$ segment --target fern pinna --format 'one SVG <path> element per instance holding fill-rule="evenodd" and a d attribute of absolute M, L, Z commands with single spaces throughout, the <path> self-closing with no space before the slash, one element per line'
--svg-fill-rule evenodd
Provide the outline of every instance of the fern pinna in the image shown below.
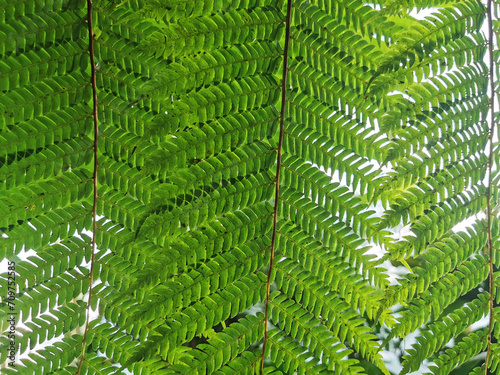
<path fill-rule="evenodd" d="M 317 374 L 496 373 L 499 368 L 498 324 L 499 247 L 496 110 L 498 6 L 494 1 L 394 0 L 122 0 L 1 1 L 0 21 L 1 257 L 10 267 L 2 276 L 1 374 Z"/>

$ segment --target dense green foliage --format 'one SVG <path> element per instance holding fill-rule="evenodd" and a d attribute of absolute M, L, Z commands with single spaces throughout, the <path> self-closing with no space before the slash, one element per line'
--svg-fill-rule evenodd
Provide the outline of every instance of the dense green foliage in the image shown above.
<path fill-rule="evenodd" d="M 499 319 L 497 287 L 500 283 L 498 247 L 496 145 L 490 115 L 495 110 L 489 86 L 493 78 L 487 52 L 494 41 L 488 22 L 488 7 L 479 0 L 375 0 L 292 0 L 247 0 L 96 0 L 88 18 L 88 4 L 83 0 L 0 1 L 0 259 L 16 262 L 17 366 L 8 366 L 7 349 L 0 352 L 1 374 L 379 374 L 425 372 L 436 374 L 500 373 Z M 6 302 L 8 273 L 2 274 L 2 349 L 9 346 L 6 324 L 11 313 Z M 389 353 L 401 360 L 401 367 L 387 360 Z M 432 16 L 415 17 L 421 10 L 432 10 Z"/>

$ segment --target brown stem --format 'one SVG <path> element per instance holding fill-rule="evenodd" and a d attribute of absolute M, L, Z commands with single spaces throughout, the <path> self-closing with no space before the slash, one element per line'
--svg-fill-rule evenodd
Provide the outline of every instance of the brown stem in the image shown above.
<path fill-rule="evenodd" d="M 280 179 L 282 152 L 282 148 L 284 132 L 284 122 L 286 106 L 286 89 L 288 66 L 288 59 L 290 36 L 290 28 L 291 18 L 292 0 L 288 0 L 287 5 L 287 10 L 285 24 L 286 29 L 285 36 L 285 43 L 283 57 L 283 73 L 281 87 L 281 99 L 280 122 L 280 128 L 277 155 L 277 165 L 275 185 L 275 196 L 273 220 L 273 228 L 270 252 L 269 268 L 267 278 L 264 325 L 264 332 L 262 352 L 261 370 L 260 371 L 262 375 L 263 373 L 266 347 L 268 336 L 269 303 L 271 279 L 273 268 L 277 228 L 277 222 L 279 198 Z"/>
<path fill-rule="evenodd" d="M 93 219 L 93 232 L 91 244 L 91 258 L 89 278 L 89 294 L 88 298 L 85 329 L 82 344 L 82 350 L 81 359 L 76 374 L 79 375 L 81 371 L 87 342 L 87 336 L 89 328 L 91 303 L 94 277 L 94 272 L 96 245 L 97 222 L 96 218 L 97 202 L 98 197 L 97 192 L 98 144 L 98 111 L 97 107 L 98 103 L 97 98 L 96 73 L 96 69 L 94 53 L 94 37 L 92 19 L 92 0 L 87 0 L 87 4 L 88 10 L 87 17 L 89 37 L 89 51 L 91 67 L 91 81 L 93 96 L 93 114 L 94 136 L 94 142 L 93 146 L 94 156 L 93 185 L 93 206 L 92 211 Z"/>
<path fill-rule="evenodd" d="M 488 0 L 487 7 L 488 30 L 489 38 L 488 44 L 489 56 L 489 68 L 490 100 L 489 156 L 488 157 L 488 181 L 486 193 L 487 199 L 487 241 L 489 264 L 489 319 L 487 351 L 485 363 L 485 375 L 488 375 L 489 364 L 491 355 L 492 331 L 494 322 L 493 315 L 494 302 L 493 299 L 493 249 L 491 223 L 492 210 L 491 205 L 492 166 L 493 164 L 493 138 L 495 126 L 495 111 L 494 104 L 495 100 L 494 61 L 493 51 L 494 34 L 492 16 L 493 8 L 493 4 L 492 0 Z"/>

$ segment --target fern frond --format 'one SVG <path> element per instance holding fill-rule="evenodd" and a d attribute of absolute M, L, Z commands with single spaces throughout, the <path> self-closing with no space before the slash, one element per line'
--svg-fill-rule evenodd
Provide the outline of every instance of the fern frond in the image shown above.
<path fill-rule="evenodd" d="M 150 331 L 147 342 L 129 360 L 128 365 L 141 358 L 148 359 L 157 352 L 165 359 L 170 350 L 191 340 L 196 336 L 203 334 L 206 330 L 244 311 L 262 299 L 265 292 L 265 277 L 261 272 L 256 275 L 247 276 L 236 282 L 231 284 L 223 290 L 206 297 L 179 312 L 168 317 L 165 324 L 165 317 L 160 317 L 154 313 L 144 314 L 142 318 L 143 322 L 149 323 L 148 327 Z M 123 326 L 128 327 L 134 326 L 134 320 L 132 319 Z"/>
<path fill-rule="evenodd" d="M 408 117 L 412 118 L 431 107 L 438 111 L 440 107 L 447 111 L 456 99 L 471 97 L 475 98 L 486 94 L 487 77 L 484 73 L 486 70 L 483 64 L 477 64 L 470 67 L 464 67 L 456 72 L 448 72 L 442 75 L 429 78 L 424 82 L 410 84 L 404 88 L 404 94 L 400 91 L 396 94 L 390 96 L 390 100 L 387 101 L 390 110 L 386 113 L 382 115 L 382 129 L 386 131 L 393 131 L 406 124 L 402 123 Z"/>
<path fill-rule="evenodd" d="M 239 356 L 232 360 L 227 364 L 213 374 L 220 375 L 225 375 L 233 373 L 238 373 L 247 375 L 253 375 L 257 373 L 260 361 L 261 361 L 261 352 L 245 351 Z"/>
<path fill-rule="evenodd" d="M 439 242 L 435 242 L 433 247 L 429 247 L 422 253 L 413 259 L 419 264 L 411 270 L 414 272 L 400 281 L 400 285 L 394 286 L 387 290 L 386 295 L 388 305 L 392 305 L 398 302 L 405 302 L 410 300 L 429 289 L 431 285 L 439 280 L 450 272 L 459 267 L 471 257 L 480 252 L 486 244 L 485 224 L 474 227 L 476 232 L 469 228 L 466 232 L 461 232 L 442 238 Z"/>
<path fill-rule="evenodd" d="M 366 311 L 369 317 L 373 318 L 379 307 L 378 299 L 380 298 L 376 289 L 369 286 L 368 282 L 359 275 L 353 273 L 351 268 L 338 257 L 334 255 L 325 247 L 319 242 L 291 224 L 280 222 L 278 225 L 278 232 L 280 235 L 279 248 L 283 249 L 281 255 L 289 258 L 291 262 L 300 262 L 301 266 L 296 266 L 308 272 L 319 279 L 325 280 L 332 290 L 337 290 L 340 297 L 350 304 L 354 311 L 359 309 L 362 314 Z"/>
<path fill-rule="evenodd" d="M 233 248 L 231 253 L 224 253 L 213 258 L 196 269 L 176 277 L 171 278 L 167 282 L 161 283 L 145 293 L 140 306 L 132 310 L 132 320 L 145 320 L 140 317 L 144 314 L 150 315 L 167 316 L 182 309 L 220 289 L 224 289 L 228 285 L 239 279 L 245 274 L 252 273 L 263 267 L 265 261 L 263 256 L 268 246 L 269 240 L 248 242 L 239 248 Z"/>
<path fill-rule="evenodd" d="M 492 372 L 498 371 L 498 367 L 500 362 L 500 348 L 498 344 L 492 344 L 491 351 L 492 355 L 491 359 L 490 368 Z"/>
<path fill-rule="evenodd" d="M 318 4 L 303 2 L 296 7 L 295 18 L 293 21 L 295 25 L 302 25 L 301 29 L 304 29 L 303 25 L 323 39 L 329 41 L 335 47 L 345 52 L 356 59 L 357 63 L 369 69 L 375 69 L 379 64 L 382 53 L 360 35 L 355 33 L 346 26 L 342 19 L 344 14 L 356 23 L 359 32 L 365 24 L 368 29 L 375 27 L 368 22 L 373 14 L 370 8 L 362 5 L 356 0 L 351 0 L 344 2 L 335 2 L 335 5 L 325 1 L 318 2 Z M 377 26 L 381 29 L 385 26 L 382 24 Z M 358 15 L 353 10 L 358 10 Z M 364 23 L 360 22 L 364 18 Z M 364 17 L 360 14 L 365 13 Z"/>
<path fill-rule="evenodd" d="M 274 364 L 279 364 L 280 369 L 287 373 L 293 372 L 299 374 L 320 374 L 327 371 L 326 365 L 320 363 L 320 359 L 315 357 L 302 346 L 286 335 L 283 331 L 278 330 L 274 330 L 269 333 L 268 339 L 269 341 L 269 352 L 265 354 L 270 357 Z M 353 359 L 345 360 L 344 366 L 347 370 L 346 374 L 356 374 L 361 372 L 362 368 L 356 365 L 357 361 Z M 341 358 L 349 353 L 349 351 L 337 353 L 337 356 Z"/>
<path fill-rule="evenodd" d="M 310 160 L 326 169 L 339 170 L 339 175 L 345 178 L 348 185 L 351 185 L 355 191 L 359 186 L 362 192 L 372 191 L 375 184 L 374 180 L 376 173 L 371 165 L 367 164 L 367 160 L 355 154 L 341 145 L 336 145 L 332 140 L 309 128 L 304 129 L 301 125 L 295 124 L 292 128 L 287 131 L 287 136 L 284 141 L 287 147 L 294 150 L 301 157 L 306 160 Z"/>
<path fill-rule="evenodd" d="M 102 375 L 110 375 L 115 371 L 116 367 L 112 366 L 112 363 L 104 358 L 93 353 L 88 353 L 82 360 L 82 365 L 80 369 L 80 374 L 91 375 L 91 374 Z M 66 370 L 72 373 L 79 370 L 75 367 L 71 367 Z"/>
<path fill-rule="evenodd" d="M 384 91 L 384 85 L 388 85 L 394 87 L 404 87 L 411 84 L 416 81 L 421 82 L 436 75 L 440 75 L 448 71 L 450 66 L 454 65 L 458 67 L 467 66 L 472 64 L 476 61 L 482 61 L 486 51 L 486 42 L 481 34 L 476 33 L 459 38 L 455 38 L 451 40 L 447 44 L 436 46 L 436 48 L 427 55 L 420 57 L 418 61 L 413 65 L 401 68 L 396 71 L 379 78 L 371 83 L 370 92 Z"/>
<path fill-rule="evenodd" d="M 298 124 L 304 124 L 326 137 L 337 145 L 344 145 L 354 152 L 358 155 L 370 159 L 380 159 L 384 154 L 384 150 L 380 148 L 382 142 L 370 139 L 369 134 L 375 130 L 366 124 L 360 124 L 354 121 L 340 109 L 337 106 L 333 107 L 302 93 L 298 92 L 290 92 L 288 98 L 290 105 L 288 110 L 292 119 Z"/>
<path fill-rule="evenodd" d="M 480 182 L 484 177 L 484 167 L 487 162 L 487 157 L 481 153 L 478 157 L 471 158 L 467 160 L 447 165 L 447 167 L 433 173 L 428 177 L 403 190 L 396 189 L 389 192 L 391 203 L 390 210 L 386 210 L 382 219 L 379 225 L 382 227 L 398 225 L 402 221 L 404 225 L 416 220 L 430 210 L 437 204 L 443 204 L 439 198 L 443 196 L 453 196 L 460 192 L 466 192 L 471 182 Z M 387 196 L 383 192 L 381 196 Z"/>
<path fill-rule="evenodd" d="M 310 275 L 294 262 L 284 260 L 275 265 L 276 273 L 276 282 L 278 287 L 285 295 L 299 303 L 306 309 L 312 313 L 316 318 L 322 320 L 323 323 L 340 342 L 346 342 L 362 355 L 371 360 L 375 359 L 378 350 L 374 335 L 369 334 L 369 328 L 362 324 L 366 321 L 359 314 L 351 309 L 348 304 L 337 297 L 335 291 L 321 283 L 319 278 Z"/>
<path fill-rule="evenodd" d="M 237 180 L 230 186 L 208 193 L 200 190 L 196 191 L 192 201 L 188 201 L 183 206 L 179 206 L 165 212 L 150 214 L 139 228 L 137 234 L 141 238 L 148 237 L 153 238 L 162 237 L 166 235 L 175 236 L 187 232 L 188 228 L 193 228 L 221 214 L 224 208 L 234 210 L 263 201 L 263 197 L 270 196 L 272 180 L 268 173 L 260 173 L 255 175 L 251 175 L 244 179 Z"/>
<path fill-rule="evenodd" d="M 5 373 L 19 373 L 19 367 L 22 368 L 22 371 L 29 372 L 37 371 L 39 369 L 47 373 L 50 373 L 68 365 L 76 358 L 80 350 L 81 340 L 79 337 L 65 337 L 60 341 L 52 345 L 45 346 L 45 348 L 34 353 L 29 354 L 29 359 L 22 360 L 17 369 L 13 368 L 7 369 Z"/>
<path fill-rule="evenodd" d="M 297 190 L 310 192 L 311 200 L 322 202 L 326 210 L 333 213 L 337 213 L 340 220 L 351 226 L 356 233 L 363 237 L 373 237 L 378 239 L 377 219 L 373 218 L 374 211 L 368 210 L 367 205 L 363 204 L 348 188 L 337 183 L 332 183 L 331 178 L 312 165 L 297 157 L 290 155 L 283 160 L 283 182 L 288 185 L 296 187 Z M 383 233 L 380 237 L 383 239 Z"/>
<path fill-rule="evenodd" d="M 242 3 L 238 0 L 234 0 L 226 1 L 222 3 L 204 0 L 147 0 L 139 11 L 130 18 L 140 18 L 140 16 L 154 19 L 158 21 L 172 22 L 179 19 L 195 17 L 208 14 L 217 14 L 232 9 L 238 8 Z M 251 6 L 265 7 L 276 4 L 276 0 L 255 0 L 248 4 Z"/>
<path fill-rule="evenodd" d="M 346 339 L 340 334 L 340 339 L 330 330 L 325 325 L 325 321 L 318 319 L 287 296 L 276 293 L 271 299 L 271 316 L 273 321 L 276 325 L 304 347 L 317 358 L 329 358 L 321 362 L 327 365 L 328 370 L 333 371 L 350 373 L 353 367 L 357 362 L 350 363 L 342 360 L 339 356 L 341 352 L 343 357 L 349 355 L 351 351 L 343 345 L 342 341 Z M 360 354 L 368 358 L 372 361 L 381 363 L 380 357 L 373 347 L 365 347 L 361 346 L 359 349 Z"/>
<path fill-rule="evenodd" d="M 489 298 L 488 294 L 480 294 L 477 298 L 463 307 L 455 310 L 446 316 L 441 320 L 431 324 L 427 330 L 421 332 L 421 336 L 417 338 L 417 343 L 413 345 L 412 349 L 408 349 L 408 355 L 404 356 L 402 374 L 406 374 L 418 370 L 423 360 L 439 350 L 454 337 L 461 333 L 488 313 Z"/>
<path fill-rule="evenodd" d="M 285 218 L 292 221 L 305 230 L 305 232 L 319 240 L 319 239 L 327 246 L 331 248 L 335 248 L 337 253 L 342 259 L 353 267 L 358 267 L 362 266 L 363 271 L 362 275 L 375 280 L 376 285 L 384 285 L 385 278 L 381 275 L 380 270 L 376 268 L 377 263 L 372 261 L 369 257 L 365 257 L 364 253 L 367 249 L 361 249 L 362 239 L 353 232 L 351 228 L 327 211 L 322 207 L 315 207 L 314 203 L 309 199 L 303 196 L 294 189 L 290 188 L 281 193 L 282 211 Z"/>
<path fill-rule="evenodd" d="M 413 65 L 420 60 L 427 54 L 434 50 L 437 45 L 445 44 L 449 43 L 452 39 L 464 37 L 468 33 L 477 32 L 479 29 L 485 17 L 485 7 L 480 1 L 474 0 L 468 0 L 449 7 L 437 8 L 436 12 L 432 15 L 423 20 L 414 20 L 409 17 L 404 18 L 405 27 L 400 30 L 394 37 L 396 41 L 385 55 L 383 65 L 382 63 L 380 73 L 392 69 L 397 71 L 401 66 Z"/>
<path fill-rule="evenodd" d="M 488 274 L 488 263 L 486 258 L 477 256 L 479 258 L 465 262 L 453 273 L 449 273 L 421 295 L 419 299 L 415 299 L 410 303 L 406 309 L 400 312 L 402 318 L 398 318 L 399 323 L 393 327 L 391 335 L 402 337 L 414 331 L 429 320 L 433 316 L 436 320 L 440 315 L 444 309 L 459 297 L 478 285 L 481 282 L 485 280 Z"/>
<path fill-rule="evenodd" d="M 185 374 L 200 374 L 213 373 L 224 365 L 229 364 L 241 353 L 262 336 L 263 330 L 263 314 L 259 314 L 257 317 L 249 315 L 228 327 L 208 340 L 208 344 L 200 344 L 197 349 L 190 352 L 190 359 L 188 356 L 185 363 L 172 366 L 172 369 Z"/>
<path fill-rule="evenodd" d="M 484 207 L 485 202 L 484 189 L 483 185 L 478 185 L 471 189 L 454 197 L 445 200 L 446 204 L 439 206 L 435 206 L 433 211 L 426 213 L 412 223 L 411 229 L 414 235 L 409 236 L 405 236 L 405 240 L 391 244 L 389 251 L 394 259 L 406 258 L 411 254 L 416 255 L 420 254 L 427 246 L 432 244 L 438 239 L 449 231 L 465 217 L 481 212 Z"/>
<path fill-rule="evenodd" d="M 452 348 L 446 350 L 446 354 L 441 355 L 435 361 L 436 366 L 430 366 L 429 368 L 433 374 L 437 375 L 440 374 L 447 374 L 459 364 L 464 363 L 485 349 L 487 345 L 487 339 L 488 329 L 483 329 L 466 336 Z"/>
<path fill-rule="evenodd" d="M 197 52 L 227 46 L 231 44 L 244 44 L 257 39 L 265 40 L 273 35 L 276 31 L 276 25 L 282 22 L 281 15 L 277 12 L 258 7 L 253 12 L 233 10 L 210 17 L 188 18 L 180 20 L 175 24 L 171 24 L 149 35 L 141 44 L 141 49 L 154 56 L 174 59 L 181 55 L 187 55 Z"/>

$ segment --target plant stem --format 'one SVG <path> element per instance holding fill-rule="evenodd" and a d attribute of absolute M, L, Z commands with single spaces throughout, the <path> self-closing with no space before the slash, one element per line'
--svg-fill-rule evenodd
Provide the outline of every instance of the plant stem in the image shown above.
<path fill-rule="evenodd" d="M 81 359 L 77 370 L 76 375 L 80 374 L 84 358 L 85 350 L 87 342 L 87 336 L 89 328 L 91 303 L 93 285 L 96 245 L 97 221 L 96 215 L 98 197 L 97 188 L 98 148 L 98 108 L 96 77 L 96 69 L 94 51 L 94 37 L 92 19 L 92 0 L 87 0 L 87 7 L 88 9 L 87 18 L 89 37 L 89 50 L 91 70 L 91 81 L 93 97 L 93 108 L 94 142 L 93 146 L 94 158 L 93 183 L 93 206 L 92 210 L 93 232 L 91 244 L 91 257 L 89 277 L 89 294 L 87 304 L 85 329 L 82 344 L 82 350 Z"/>
<path fill-rule="evenodd" d="M 494 34 L 492 16 L 493 9 L 493 4 L 492 0 L 488 0 L 487 7 L 488 33 L 489 67 L 490 103 L 489 153 L 488 158 L 488 180 L 486 193 L 487 199 L 487 242 L 489 270 L 489 319 L 487 351 L 485 363 L 485 375 L 488 375 L 488 371 L 491 354 L 492 328 L 494 323 L 493 314 L 494 301 L 493 300 L 493 252 L 491 220 L 492 213 L 491 204 L 492 167 L 493 163 L 493 153 L 494 149 L 493 140 L 495 125 L 495 111 L 494 104 L 495 100 L 494 63 L 494 58 L 493 54 L 494 50 Z"/>
<path fill-rule="evenodd" d="M 281 87 L 281 103 L 279 136 L 277 154 L 277 166 L 275 184 L 275 196 L 273 222 L 273 228 L 270 252 L 269 268 L 267 278 L 264 325 L 264 334 L 262 351 L 261 374 L 263 373 L 266 347 L 268 336 L 269 303 L 271 279 L 272 275 L 275 249 L 277 226 L 277 222 L 279 198 L 280 179 L 282 152 L 282 148 L 284 132 L 284 127 L 286 104 L 286 88 L 288 68 L 288 59 L 290 36 L 290 28 L 291 18 L 292 0 L 288 0 L 287 5 L 285 25 L 286 30 L 285 35 L 285 41 L 283 57 L 283 71 Z"/>

